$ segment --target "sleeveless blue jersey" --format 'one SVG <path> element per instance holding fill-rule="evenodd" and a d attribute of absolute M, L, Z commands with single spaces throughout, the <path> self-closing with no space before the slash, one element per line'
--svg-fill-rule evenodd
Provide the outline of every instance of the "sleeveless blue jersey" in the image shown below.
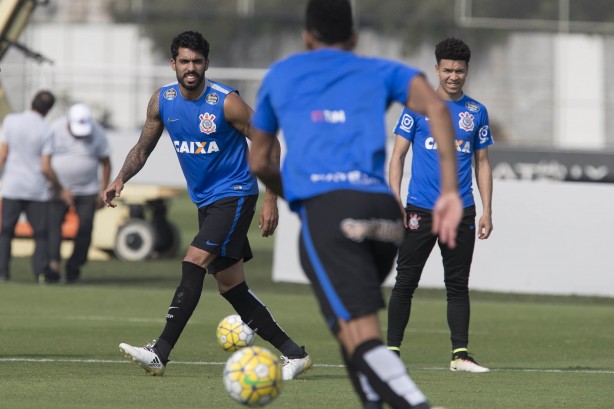
<path fill-rule="evenodd" d="M 350 52 L 333 49 L 322 49 L 296 54 L 274 64 L 265 77 L 258 94 L 253 126 L 263 131 L 275 134 L 281 127 L 287 150 L 282 169 L 283 186 L 285 199 L 290 203 L 335 190 L 346 189 L 380 193 L 390 191 L 385 179 L 385 154 L 386 136 L 385 113 L 390 104 L 395 101 L 403 103 L 407 100 L 410 81 L 419 71 L 399 63 L 382 59 L 362 57 Z"/>
<path fill-rule="evenodd" d="M 397 124 L 394 133 L 403 137 L 412 143 L 412 165 L 407 200 L 408 204 L 427 209 L 433 209 L 440 192 L 440 169 L 436 143 L 430 133 L 430 128 L 427 117 L 413 112 L 405 108 Z M 474 151 L 483 149 L 493 144 L 493 140 L 490 130 L 487 110 L 484 105 L 465 95 L 459 101 L 446 101 L 452 119 L 452 123 L 455 130 L 455 143 L 458 159 L 457 163 L 459 192 L 464 208 L 475 204 L 472 191 L 472 160 Z"/>
<path fill-rule="evenodd" d="M 255 177 L 250 173 L 247 160 L 248 148 L 246 137 L 226 121 L 223 108 L 226 95 L 237 90 L 218 82 L 207 80 L 201 96 L 195 100 L 187 100 L 182 97 L 177 81 L 160 88 L 159 103 L 160 116 L 169 134 L 187 183 L 188 191 L 193 202 L 200 208 L 224 197 L 235 196 L 242 196 L 258 194 L 258 186 Z"/>

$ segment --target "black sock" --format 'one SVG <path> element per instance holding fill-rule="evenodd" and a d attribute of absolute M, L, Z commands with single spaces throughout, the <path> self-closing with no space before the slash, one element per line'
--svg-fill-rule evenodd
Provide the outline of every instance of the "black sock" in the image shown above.
<path fill-rule="evenodd" d="M 233 307 L 247 325 L 262 338 L 270 343 L 285 355 L 291 358 L 304 357 L 305 353 L 303 349 L 294 342 L 288 336 L 275 321 L 266 307 L 255 295 L 249 288 L 244 281 L 236 286 L 222 294 L 222 295 Z"/>
<path fill-rule="evenodd" d="M 364 374 L 361 373 L 357 370 L 348 356 L 346 350 L 341 346 L 341 354 L 352 384 L 364 407 L 369 402 L 380 402 L 380 398 L 370 385 Z"/>
<path fill-rule="evenodd" d="M 303 358 L 307 356 L 307 352 L 305 350 L 304 346 L 300 346 L 294 342 L 290 337 L 278 348 L 283 354 L 283 355 L 290 359 L 294 359 Z"/>
<path fill-rule="evenodd" d="M 175 345 L 195 309 L 198 304 L 203 288 L 206 271 L 205 269 L 192 263 L 184 261 L 182 264 L 182 277 L 179 286 L 177 288 L 166 316 L 166 324 L 164 329 L 159 338 L 167 343 L 168 347 L 161 346 L 158 350 L 159 356 L 163 363 L 167 362 L 170 351 Z"/>
<path fill-rule="evenodd" d="M 172 347 L 168 342 L 161 338 L 157 339 L 154 346 L 154 350 L 164 365 L 166 365 L 169 361 L 168 357 L 169 357 Z"/>
<path fill-rule="evenodd" d="M 405 409 L 412 408 L 428 409 L 430 407 L 424 395 L 409 376 L 405 367 L 400 358 L 386 348 L 381 341 L 375 339 L 364 342 L 356 348 L 351 360 L 354 366 L 368 378 L 369 383 L 383 401 L 395 408 Z"/>

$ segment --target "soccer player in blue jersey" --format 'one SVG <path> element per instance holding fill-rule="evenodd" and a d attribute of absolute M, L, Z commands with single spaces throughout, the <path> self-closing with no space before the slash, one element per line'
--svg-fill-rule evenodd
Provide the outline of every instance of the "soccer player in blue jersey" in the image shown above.
<path fill-rule="evenodd" d="M 252 110 L 242 99 L 235 88 L 204 78 L 209 64 L 209 44 L 199 32 L 188 31 L 176 36 L 171 45 L 171 67 L 176 73 L 177 81 L 162 87 L 153 93 L 148 105 L 146 122 L 138 141 L 128 154 L 123 166 L 114 182 L 103 193 L 106 206 L 115 207 L 113 199 L 120 196 L 126 182 L 140 171 L 166 128 L 184 174 L 190 196 L 198 209 L 199 231 L 191 243 L 183 260 L 181 280 L 166 315 L 166 325 L 158 339 L 144 347 L 135 347 L 125 343 L 120 344 L 120 349 L 131 359 L 153 375 L 163 374 L 171 352 L 199 301 L 207 271 L 216 279 L 219 292 L 232 305 L 244 322 L 260 336 L 282 352 L 284 361 L 282 372 L 284 380 L 289 380 L 310 368 L 312 364 L 310 356 L 287 335 L 275 321 L 266 307 L 249 288 L 245 281 L 244 263 L 252 258 L 247 232 L 254 214 L 258 193 L 257 179 L 249 172 L 247 138 L 250 138 Z M 277 196 L 267 189 L 260 216 L 259 225 L 265 237 L 272 235 L 278 223 Z M 280 148 L 276 147 L 274 154 L 278 160 Z"/>
<path fill-rule="evenodd" d="M 488 372 L 488 368 L 480 365 L 467 353 L 470 310 L 468 284 L 476 236 L 476 210 L 472 190 L 472 159 L 475 159 L 475 174 L 483 208 L 477 227 L 477 238 L 487 240 L 493 228 L 491 207 L 493 186 L 491 168 L 488 157 L 488 147 L 493 144 L 486 107 L 463 92 L 471 55 L 469 47 L 462 41 L 454 38 L 449 38 L 437 44 L 435 51 L 436 63 L 435 69 L 440 83 L 435 92 L 445 100 L 450 111 L 455 131 L 459 188 L 464 210 L 463 217 L 457 233 L 456 247 L 451 248 L 439 238 L 439 245 L 443 259 L 444 277 L 447 294 L 447 319 L 451 334 L 452 354 L 451 371 Z M 406 154 L 411 146 L 413 150 L 411 176 L 405 210 L 405 236 L 399 251 L 396 281 L 389 301 L 387 338 L 388 348 L 399 353 L 405 329 L 409 321 L 412 297 L 418 285 L 424 267 L 438 237 L 431 229 L 432 219 L 431 214 L 440 191 L 440 176 L 437 151 L 438 147 L 432 133 L 431 118 L 405 109 L 401 116 L 395 129 L 396 139 L 389 167 L 389 184 L 397 198 L 401 200 L 400 190 Z"/>
<path fill-rule="evenodd" d="M 462 211 L 457 188 L 452 126 L 447 108 L 418 70 L 399 63 L 382 59 L 361 57 L 351 52 L 358 40 L 353 25 L 351 5 L 348 0 L 309 0 L 307 7 L 304 39 L 309 51 L 296 54 L 274 64 L 264 79 L 258 94 L 254 117 L 250 161 L 253 172 L 270 188 L 284 197 L 301 219 L 300 254 L 302 266 L 311 283 L 329 328 L 338 339 L 351 381 L 365 408 L 379 408 L 384 402 L 395 408 L 430 408 L 426 398 L 410 377 L 400 358 L 383 344 L 377 313 L 384 305 L 380 285 L 391 270 L 403 232 L 401 208 L 387 184 L 384 171 L 386 138 L 385 114 L 389 105 L 396 101 L 430 117 L 441 157 L 442 192 L 434 212 L 434 232 L 454 248 L 456 230 Z M 287 151 L 281 173 L 272 156 L 278 130 L 283 130 Z"/>

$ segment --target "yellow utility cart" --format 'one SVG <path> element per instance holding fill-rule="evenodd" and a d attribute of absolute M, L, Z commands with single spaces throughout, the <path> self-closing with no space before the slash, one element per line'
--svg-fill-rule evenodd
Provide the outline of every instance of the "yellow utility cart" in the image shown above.
<path fill-rule="evenodd" d="M 117 208 L 104 208 L 97 211 L 95 216 L 91 247 L 87 256 L 91 259 L 107 259 L 114 255 L 121 260 L 136 261 L 157 257 L 171 257 L 176 256 L 181 246 L 181 235 L 177 225 L 167 219 L 167 214 L 169 201 L 180 193 L 181 189 L 148 185 L 126 185 L 120 197 L 115 199 Z M 30 256 L 33 251 L 32 230 L 24 216 L 16 226 L 12 248 L 13 256 Z M 78 227 L 78 217 L 74 211 L 69 211 L 62 227 L 63 241 L 61 250 L 63 259 L 68 257 L 72 250 L 72 243 Z"/>

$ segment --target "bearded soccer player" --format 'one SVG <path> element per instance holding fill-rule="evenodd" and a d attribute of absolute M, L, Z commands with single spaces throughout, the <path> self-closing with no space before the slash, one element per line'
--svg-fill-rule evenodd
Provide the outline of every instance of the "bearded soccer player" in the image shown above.
<path fill-rule="evenodd" d="M 283 331 L 261 300 L 251 291 L 245 280 L 244 263 L 253 258 L 247 234 L 254 213 L 258 194 L 257 180 L 249 171 L 247 138 L 251 135 L 252 110 L 241 98 L 236 89 L 204 77 L 209 64 L 209 44 L 199 32 L 189 31 L 177 35 L 171 45 L 171 67 L 176 73 L 177 81 L 162 87 L 153 93 L 148 105 L 146 121 L 139 140 L 129 153 L 116 179 L 103 193 L 106 206 L 115 207 L 113 199 L 120 196 L 126 182 L 140 171 L 166 128 L 186 179 L 189 195 L 198 209 L 199 230 L 188 249 L 182 263 L 181 279 L 166 315 L 166 325 L 156 341 L 143 347 L 135 347 L 122 342 L 119 347 L 125 355 L 153 375 L 163 375 L 169 356 L 197 305 L 203 289 L 205 274 L 210 273 L 216 279 L 219 292 L 233 307 L 247 325 L 282 353 L 283 364 L 282 373 L 284 381 L 292 379 L 310 368 L 312 364 L 310 356 Z M 265 237 L 272 235 L 278 223 L 276 195 L 268 189 L 261 211 L 259 225 Z M 279 160 L 279 146 L 275 146 L 274 156 Z"/>

